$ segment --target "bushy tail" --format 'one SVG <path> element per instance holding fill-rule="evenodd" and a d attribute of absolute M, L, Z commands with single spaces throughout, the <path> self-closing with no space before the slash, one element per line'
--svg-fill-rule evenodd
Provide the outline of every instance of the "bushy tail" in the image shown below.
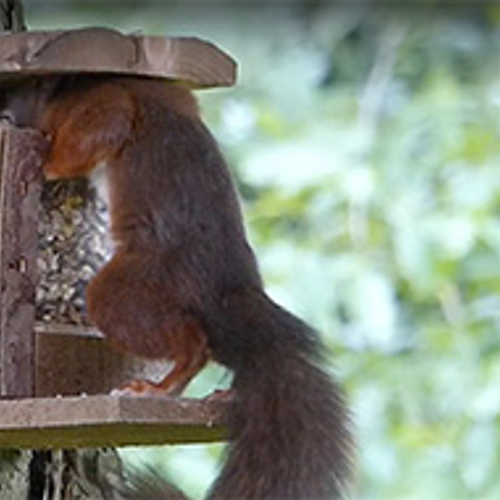
<path fill-rule="evenodd" d="M 314 333 L 307 325 L 263 296 L 256 300 L 266 305 L 244 310 L 259 314 L 247 318 L 246 327 L 248 335 L 262 340 L 257 357 L 252 361 L 253 347 L 249 344 L 249 361 L 235 368 L 234 381 L 235 398 L 229 420 L 230 442 L 226 464 L 209 494 L 209 500 L 306 500 L 341 499 L 347 490 L 352 477 L 353 444 L 349 427 L 349 418 L 341 391 L 320 367 L 320 356 Z M 261 330 L 270 328 L 269 335 Z"/>
<path fill-rule="evenodd" d="M 275 304 L 262 293 L 257 292 L 229 298 L 210 325 L 220 338 L 213 339 L 215 355 L 234 371 L 234 395 L 228 416 L 229 442 L 225 464 L 208 495 L 208 500 L 339 500 L 344 498 L 352 478 L 353 442 L 350 431 L 349 417 L 341 390 L 321 368 L 319 349 L 314 333 L 307 325 Z M 147 490 L 147 480 L 134 500 L 149 500 L 154 498 L 154 492 L 158 490 L 157 499 L 179 500 L 177 490 L 160 492 L 160 484 L 150 485 L 149 494 L 141 493 Z"/>

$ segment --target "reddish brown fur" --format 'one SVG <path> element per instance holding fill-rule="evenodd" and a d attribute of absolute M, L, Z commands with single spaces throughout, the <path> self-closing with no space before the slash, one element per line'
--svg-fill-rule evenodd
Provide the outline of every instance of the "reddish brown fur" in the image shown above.
<path fill-rule="evenodd" d="M 141 127 L 141 100 L 161 100 L 174 112 L 188 116 L 195 116 L 197 112 L 196 102 L 188 93 L 177 87 L 172 87 L 153 81 L 141 86 L 136 80 L 104 81 L 99 85 L 82 86 L 69 92 L 62 90 L 55 104 L 47 107 L 38 124 L 39 128 L 51 137 L 52 148 L 44 166 L 48 178 L 69 178 L 89 175 L 96 165 L 106 164 L 113 179 L 111 190 L 112 231 L 117 249 L 113 258 L 91 282 L 87 290 L 87 303 L 89 318 L 114 342 L 139 356 L 165 358 L 174 361 L 174 370 L 158 385 L 138 380 L 127 387 L 135 392 L 156 391 L 179 393 L 205 364 L 208 357 L 206 337 L 198 321 L 178 306 L 177 299 L 180 295 L 174 284 L 165 275 L 165 280 L 160 279 L 164 268 L 163 263 L 152 264 L 159 256 L 159 248 L 150 241 L 139 253 L 126 248 L 130 224 L 141 219 L 140 204 L 128 204 L 126 195 L 116 202 L 116 193 L 122 192 L 131 175 L 128 169 L 143 168 L 142 172 L 147 176 L 147 169 L 136 163 L 116 162 L 136 128 Z"/>

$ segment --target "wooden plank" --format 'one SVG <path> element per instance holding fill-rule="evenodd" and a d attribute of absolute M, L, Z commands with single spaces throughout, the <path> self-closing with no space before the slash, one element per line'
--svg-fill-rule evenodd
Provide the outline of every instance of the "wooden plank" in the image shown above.
<path fill-rule="evenodd" d="M 236 63 L 232 58 L 211 43 L 197 38 L 186 37 L 145 36 L 138 34 L 125 35 L 115 30 L 104 28 L 83 28 L 74 30 L 59 31 L 35 31 L 16 33 L 0 34 L 0 79 L 15 77 L 20 78 L 34 75 L 107 73 L 144 76 L 168 79 L 184 83 L 195 88 L 201 88 L 233 85 L 236 79 Z"/>
<path fill-rule="evenodd" d="M 53 322 L 47 323 L 37 321 L 35 324 L 35 332 L 40 335 L 55 336 L 63 336 L 80 337 L 96 339 L 104 339 L 104 336 L 96 327 L 83 325 L 58 323 Z"/>
<path fill-rule="evenodd" d="M 40 397 L 67 396 L 78 395 L 82 393 L 89 395 L 105 394 L 131 380 L 142 379 L 157 381 L 162 380 L 172 368 L 172 364 L 162 360 L 146 360 L 138 358 L 121 350 L 113 348 L 102 336 L 98 336 L 95 329 L 82 326 L 60 325 L 47 324 L 42 326 L 38 323 L 36 331 L 36 379 L 35 396 Z"/>
<path fill-rule="evenodd" d="M 34 334 L 37 231 L 39 203 L 41 188 L 41 163 L 48 144 L 38 132 L 25 129 L 18 129 L 1 125 L 0 130 L 0 395 L 14 397 L 29 396 L 33 395 L 34 383 Z"/>
<path fill-rule="evenodd" d="M 37 449 L 107 447 L 134 445 L 146 445 L 212 442 L 223 440 L 225 435 L 223 420 L 227 403 L 221 400 L 199 400 L 178 398 L 128 397 L 107 396 L 101 396 L 54 398 L 30 398 L 8 401 L 0 401 L 0 448 L 28 448 Z"/>

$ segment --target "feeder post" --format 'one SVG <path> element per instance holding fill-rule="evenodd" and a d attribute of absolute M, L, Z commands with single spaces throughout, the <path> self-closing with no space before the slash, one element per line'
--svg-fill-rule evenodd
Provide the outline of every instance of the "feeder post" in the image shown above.
<path fill-rule="evenodd" d="M 47 143 L 37 131 L 17 129 L 3 124 L 0 127 L 0 397 L 7 398 L 33 396 L 35 381 L 35 346 L 34 333 L 36 278 L 36 257 L 38 234 L 38 220 L 41 185 L 41 167 Z"/>
<path fill-rule="evenodd" d="M 24 9 L 21 0 L 0 0 L 0 31 L 6 31 L 17 32 L 26 30 L 26 27 L 24 19 Z"/>

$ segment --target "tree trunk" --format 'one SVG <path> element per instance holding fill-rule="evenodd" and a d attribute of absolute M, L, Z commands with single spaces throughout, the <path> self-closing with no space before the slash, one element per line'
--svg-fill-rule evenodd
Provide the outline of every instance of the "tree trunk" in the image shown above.
<path fill-rule="evenodd" d="M 124 481 L 122 463 L 116 451 L 112 449 L 92 450 L 81 450 L 31 451 L 0 450 L 0 499 L 5 500 L 120 500 L 119 490 Z"/>
<path fill-rule="evenodd" d="M 31 452 L 11 450 L 0 450 L 0 498 L 3 500 L 18 500 L 29 499 L 28 495 L 30 474 L 29 472 L 31 459 L 32 455 Z"/>

